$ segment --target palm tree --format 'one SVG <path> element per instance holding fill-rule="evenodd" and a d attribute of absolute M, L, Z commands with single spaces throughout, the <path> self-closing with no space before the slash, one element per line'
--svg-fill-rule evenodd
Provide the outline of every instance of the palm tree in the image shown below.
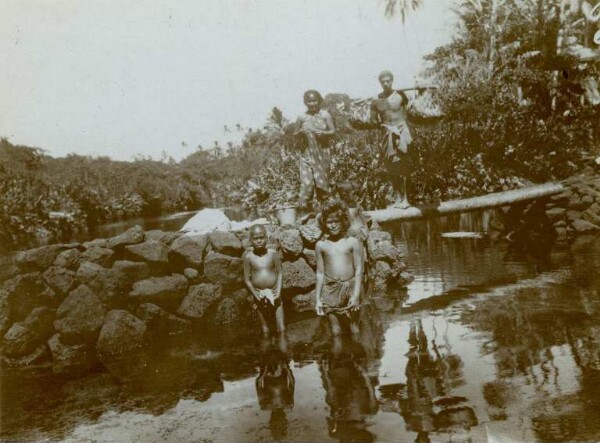
<path fill-rule="evenodd" d="M 385 16 L 389 18 L 395 17 L 399 13 L 403 25 L 407 16 L 410 11 L 415 11 L 423 5 L 423 0 L 386 0 Z"/>

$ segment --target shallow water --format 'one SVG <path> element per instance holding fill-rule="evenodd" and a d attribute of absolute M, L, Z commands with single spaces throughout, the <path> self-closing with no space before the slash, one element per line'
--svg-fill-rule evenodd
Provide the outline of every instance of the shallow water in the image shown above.
<path fill-rule="evenodd" d="M 442 238 L 442 232 L 485 230 L 489 213 L 467 216 L 389 226 L 416 279 L 408 287 L 407 299 L 382 299 L 364 309 L 359 336 L 336 341 L 323 332 L 315 318 L 307 318 L 290 323 L 287 339 L 264 344 L 255 336 L 234 345 L 194 345 L 159 360 L 133 382 L 117 383 L 107 374 L 98 372 L 74 379 L 59 378 L 42 371 L 3 373 L 1 439 L 58 439 L 70 441 L 314 441 L 599 441 L 600 433 L 600 238 L 581 238 L 568 248 L 522 252 L 475 238 Z"/>

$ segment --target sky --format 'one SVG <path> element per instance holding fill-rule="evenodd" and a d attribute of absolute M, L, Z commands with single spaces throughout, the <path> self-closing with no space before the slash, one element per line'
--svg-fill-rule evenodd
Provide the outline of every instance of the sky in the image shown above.
<path fill-rule="evenodd" d="M 316 89 L 323 93 L 346 93 L 355 98 L 373 96 L 379 91 L 377 76 L 382 69 L 390 69 L 396 74 L 396 86 L 409 86 L 422 68 L 422 56 L 450 40 L 454 27 L 454 17 L 449 9 L 453 0 L 425 0 L 423 8 L 410 14 L 403 25 L 399 17 L 388 19 L 384 17 L 385 0 L 157 0 L 1 0 L 0 5 L 0 135 L 12 143 L 44 148 L 48 154 L 57 157 L 72 153 L 130 160 L 139 155 L 160 159 L 164 153 L 178 160 L 194 152 L 197 146 L 211 147 L 216 139 L 222 142 L 241 138 L 240 131 L 225 132 L 224 126 L 262 128 L 273 106 L 278 106 L 289 119 L 304 111 L 302 96 L 305 89 Z"/>

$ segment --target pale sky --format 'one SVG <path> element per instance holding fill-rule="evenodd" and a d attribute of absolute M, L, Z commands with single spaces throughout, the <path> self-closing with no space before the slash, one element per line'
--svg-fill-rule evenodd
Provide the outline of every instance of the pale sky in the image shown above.
<path fill-rule="evenodd" d="M 342 92 L 354 97 L 374 96 L 379 90 L 377 74 L 386 68 L 396 73 L 396 86 L 410 85 L 422 66 L 421 56 L 450 40 L 455 17 L 449 10 L 452 0 L 426 0 L 424 8 L 408 16 L 404 27 L 399 18 L 391 20 L 384 18 L 384 0 L 0 0 L 0 137 L 7 137 L 12 143 L 41 147 L 54 157 L 74 153 L 85 155 L 107 155 L 116 159 L 131 160 L 137 153 L 159 159 L 163 150 L 178 160 L 192 153 L 199 144 L 210 148 L 215 140 L 225 141 L 240 135 L 224 133 L 223 126 L 262 127 L 273 106 L 279 107 L 289 119 L 303 111 L 302 94 L 307 89 L 316 89 L 323 93 Z"/>

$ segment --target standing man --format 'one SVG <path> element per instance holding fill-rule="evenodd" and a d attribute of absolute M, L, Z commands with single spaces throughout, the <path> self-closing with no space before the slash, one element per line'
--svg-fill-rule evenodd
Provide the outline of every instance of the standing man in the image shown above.
<path fill-rule="evenodd" d="M 412 169 L 409 158 L 408 151 L 412 138 L 407 122 L 407 116 L 409 105 L 408 97 L 402 91 L 393 89 L 393 74 L 387 70 L 380 73 L 378 78 L 383 90 L 371 104 L 371 113 L 370 122 L 362 122 L 355 120 L 351 122 L 353 127 L 360 130 L 384 128 L 385 132 L 382 142 L 383 152 L 386 168 L 396 194 L 396 200 L 392 207 L 403 209 L 410 207 L 407 194 L 407 183 Z"/>

